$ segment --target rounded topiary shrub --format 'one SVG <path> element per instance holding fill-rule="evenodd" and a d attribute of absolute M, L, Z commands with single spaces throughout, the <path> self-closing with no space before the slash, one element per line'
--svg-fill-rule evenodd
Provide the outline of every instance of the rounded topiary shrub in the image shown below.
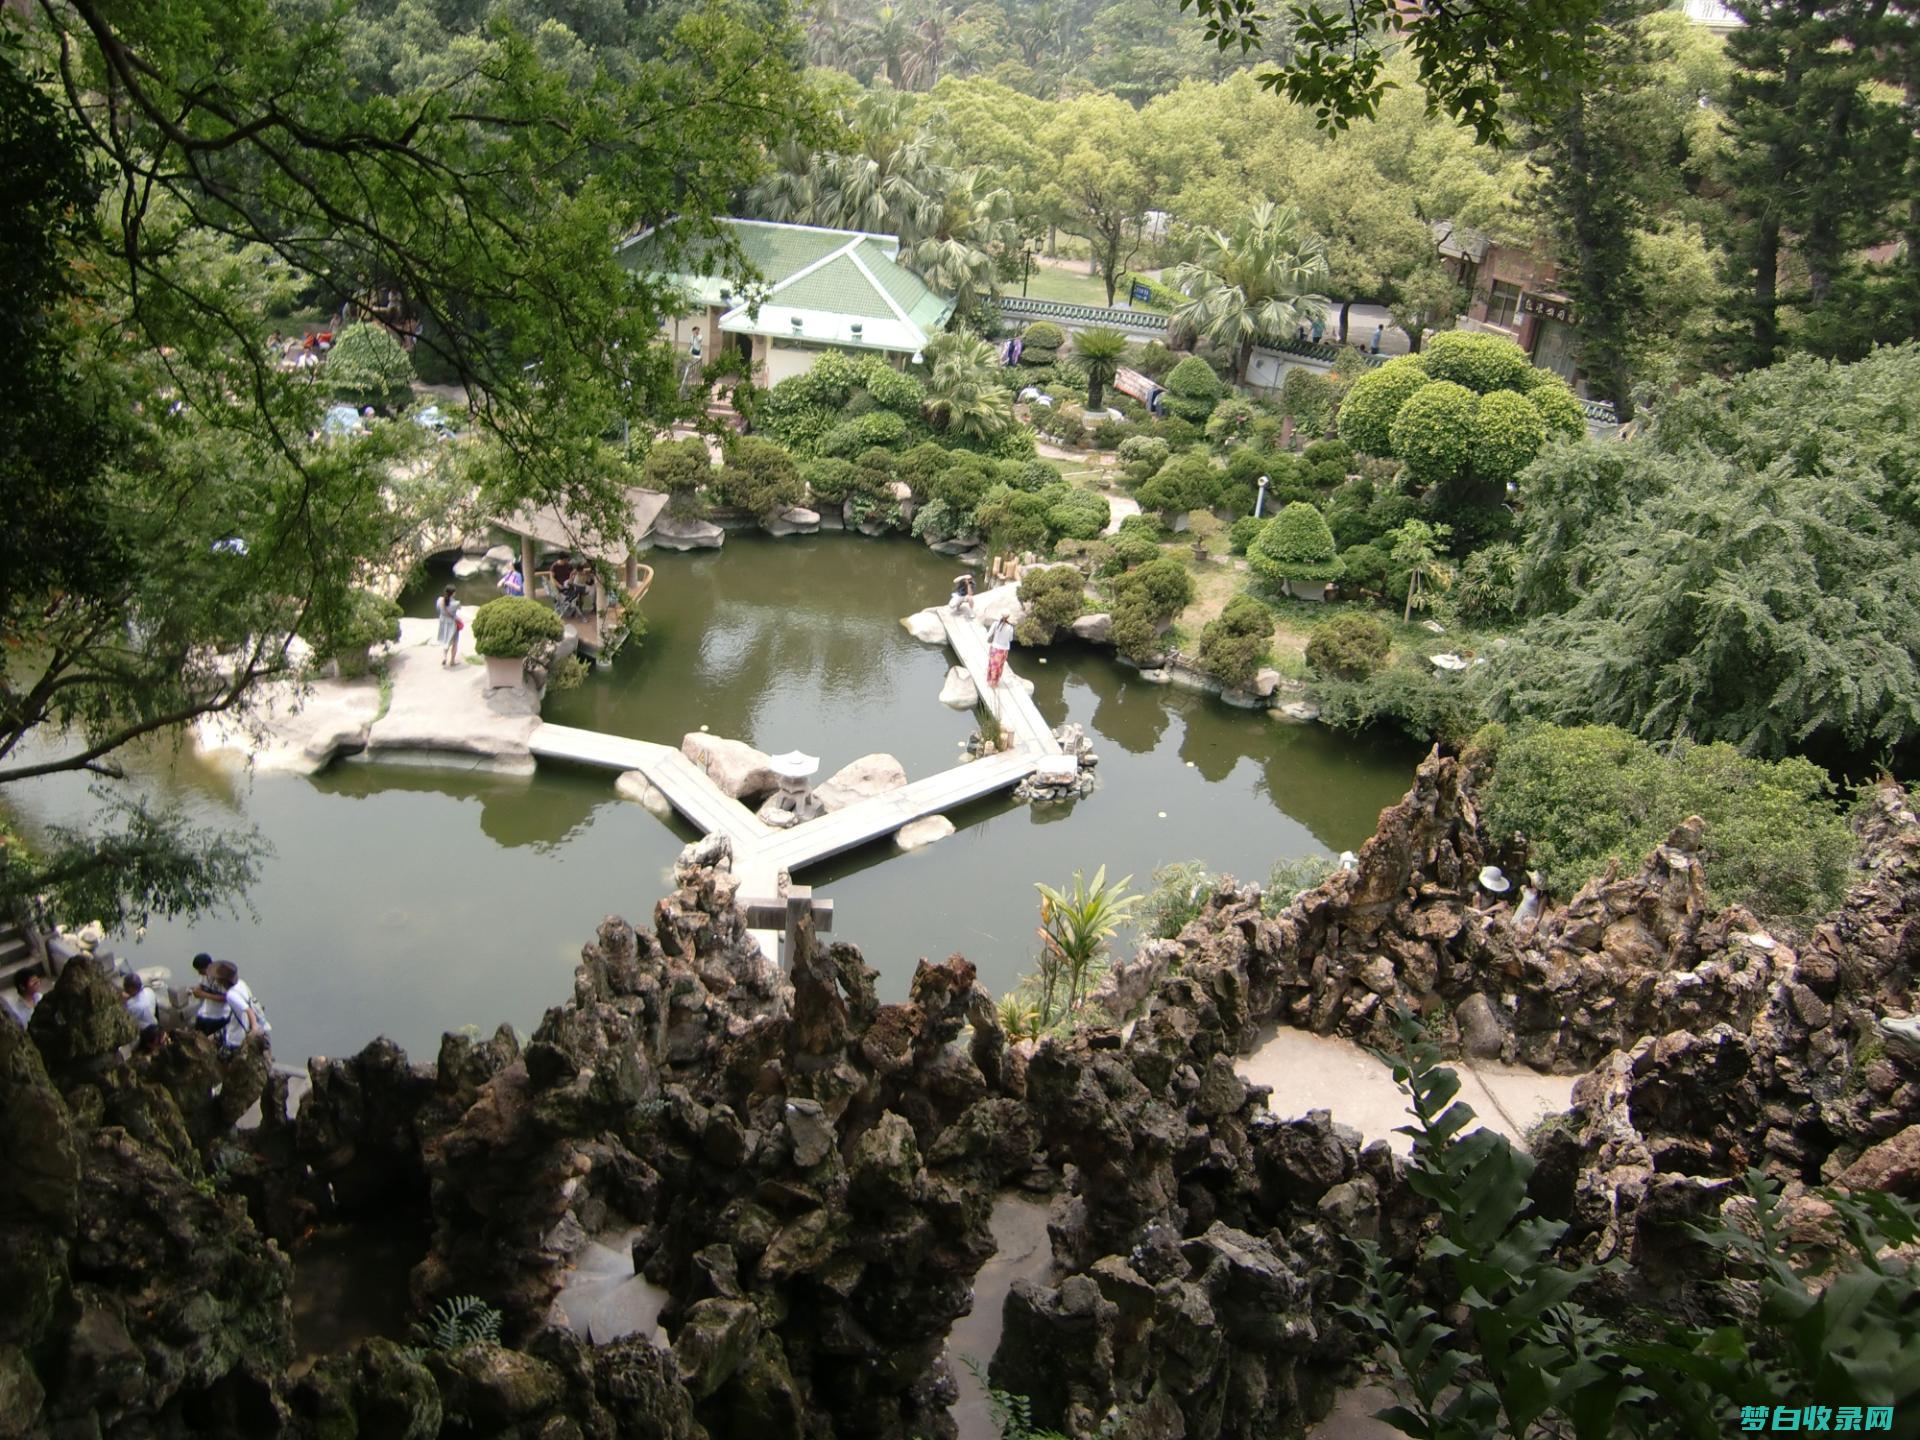
<path fill-rule="evenodd" d="M 1178 363 L 1168 375 L 1165 382 L 1169 393 L 1164 402 L 1173 415 L 1195 426 L 1203 426 L 1211 416 L 1224 391 L 1224 386 L 1211 366 L 1197 356 L 1189 356 Z"/>
<path fill-rule="evenodd" d="M 1471 456 L 1478 399 L 1472 391 L 1454 382 L 1434 382 L 1421 387 L 1402 407 L 1392 426 L 1393 453 L 1404 462 L 1407 474 L 1419 485 L 1443 485 L 1458 479 L 1465 471 Z"/>
<path fill-rule="evenodd" d="M 711 455 L 704 440 L 696 436 L 681 440 L 656 443 L 648 453 L 642 468 L 642 479 L 647 488 L 669 492 L 687 492 L 709 483 L 713 472 Z"/>
<path fill-rule="evenodd" d="M 842 503 L 854 487 L 855 471 L 851 462 L 843 459 L 821 459 L 808 462 L 800 467 L 800 474 L 806 485 L 810 498 L 822 504 L 830 505 Z"/>
<path fill-rule="evenodd" d="M 1168 461 L 1172 449 L 1167 441 L 1156 436 L 1134 435 L 1122 442 L 1117 456 L 1125 467 L 1128 480 L 1137 484 L 1151 477 Z"/>
<path fill-rule="evenodd" d="M 375 645 L 399 640 L 402 610 L 398 603 L 372 591 L 356 588 L 349 596 L 341 619 L 329 629 L 311 636 L 316 656 L 334 661 L 342 678 L 354 678 L 366 673 L 368 666 L 368 650 Z"/>
<path fill-rule="evenodd" d="M 1270 525 L 1263 529 L 1247 551 L 1249 566 L 1258 577 L 1274 585 L 1323 582 L 1338 579 L 1345 569 L 1337 554 L 1334 539 L 1323 515 L 1313 504 L 1296 501 L 1283 508 Z"/>
<path fill-rule="evenodd" d="M 1517 343 L 1502 336 L 1464 331 L 1445 331 L 1430 339 L 1419 358 L 1423 369 L 1433 379 L 1457 383 L 1477 394 L 1524 388 L 1528 373 L 1535 367 Z"/>
<path fill-rule="evenodd" d="M 1470 461 L 1475 477 L 1492 485 L 1505 486 L 1536 458 L 1546 444 L 1547 428 L 1541 413 L 1528 397 L 1511 390 L 1497 390 L 1482 396 L 1476 408 L 1472 430 Z"/>
<path fill-rule="evenodd" d="M 1049 644 L 1057 631 L 1085 612 L 1085 581 L 1078 568 L 1069 564 L 1029 570 L 1020 580 L 1018 594 L 1027 611 L 1018 628 L 1017 637 L 1024 645 Z"/>
<path fill-rule="evenodd" d="M 397 406 L 406 403 L 415 372 L 411 358 L 396 337 L 382 325 L 357 322 L 341 330 L 327 354 L 321 376 L 327 391 L 357 405 Z"/>
<path fill-rule="evenodd" d="M 1526 384 L 1519 388 L 1542 418 L 1549 436 L 1577 440 L 1587 435 L 1586 417 L 1580 402 L 1566 382 L 1551 371 L 1535 368 L 1530 371 Z"/>
<path fill-rule="evenodd" d="M 1229 546 L 1232 554 L 1245 555 L 1255 540 L 1271 522 L 1272 516 L 1257 517 L 1246 515 L 1234 521 L 1229 531 Z"/>
<path fill-rule="evenodd" d="M 1051 322 L 1038 321 L 1029 325 L 1022 333 L 1021 364 L 1025 366 L 1040 366 L 1051 365 L 1056 361 L 1058 352 L 1065 342 L 1066 336 L 1061 327 Z"/>
<path fill-rule="evenodd" d="M 530 598 L 504 597 L 483 604 L 475 611 L 472 622 L 473 646 L 482 657 L 523 658 L 541 641 L 560 641 L 565 631 L 560 617 L 544 604 Z"/>
<path fill-rule="evenodd" d="M 1393 456 L 1391 428 L 1403 407 L 1414 394 L 1431 382 L 1417 356 L 1403 356 L 1385 363 L 1356 380 L 1341 401 L 1336 424 L 1341 437 L 1360 453 L 1382 457 Z"/>
<path fill-rule="evenodd" d="M 1305 652 L 1308 664 L 1319 673 L 1345 679 L 1365 678 L 1384 666 L 1391 645 L 1391 633 L 1387 625 L 1376 616 L 1358 612 L 1349 612 L 1335 616 L 1315 628 L 1309 638 Z"/>
<path fill-rule="evenodd" d="M 1229 601 L 1220 616 L 1203 626 L 1199 643 L 1199 659 L 1202 666 L 1229 689 L 1244 690 L 1250 686 L 1258 670 L 1267 662 L 1273 626 L 1273 614 L 1254 597 L 1242 594 Z"/>
<path fill-rule="evenodd" d="M 1072 490 L 1049 503 L 1047 514 L 1048 527 L 1057 537 L 1090 542 L 1102 534 L 1110 519 L 1110 506 L 1105 497 L 1087 490 Z"/>

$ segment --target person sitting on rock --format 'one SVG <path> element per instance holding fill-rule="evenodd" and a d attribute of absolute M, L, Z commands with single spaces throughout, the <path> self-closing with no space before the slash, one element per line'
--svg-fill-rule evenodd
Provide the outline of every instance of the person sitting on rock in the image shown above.
<path fill-rule="evenodd" d="M 12 991 L 0 997 L 0 1001 L 10 1017 L 24 1029 L 28 1026 L 33 1011 L 42 997 L 43 979 L 37 971 L 26 971 L 16 977 Z"/>
<path fill-rule="evenodd" d="M 123 981 L 124 1006 L 136 1025 L 137 1032 L 143 1036 L 147 1030 L 158 1026 L 157 999 L 153 991 L 139 975 L 127 975 Z"/>

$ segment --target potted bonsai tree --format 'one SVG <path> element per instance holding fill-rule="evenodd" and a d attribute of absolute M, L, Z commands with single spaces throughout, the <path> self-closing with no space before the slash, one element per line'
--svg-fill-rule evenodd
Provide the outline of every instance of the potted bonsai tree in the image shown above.
<path fill-rule="evenodd" d="M 1345 570 L 1326 520 L 1315 506 L 1302 500 L 1288 504 L 1247 548 L 1247 562 L 1257 577 L 1297 599 L 1324 600 L 1329 582 L 1339 579 Z"/>
<path fill-rule="evenodd" d="M 566 630 L 559 616 L 540 601 L 518 597 L 504 597 L 483 604 L 475 611 L 472 622 L 473 648 L 486 659 L 489 687 L 514 688 L 524 683 L 526 658 L 542 642 L 558 642 Z"/>
<path fill-rule="evenodd" d="M 371 648 L 375 645 L 399 640 L 401 607 L 395 602 L 370 590 L 357 589 L 352 591 L 338 621 L 326 629 L 312 634 L 316 661 L 333 661 L 340 679 L 352 679 L 364 676 L 369 669 Z"/>

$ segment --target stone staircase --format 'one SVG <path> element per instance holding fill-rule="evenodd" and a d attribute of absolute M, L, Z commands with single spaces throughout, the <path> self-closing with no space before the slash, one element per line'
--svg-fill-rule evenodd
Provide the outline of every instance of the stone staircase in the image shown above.
<path fill-rule="evenodd" d="M 14 921 L 0 922 L 0 989 L 11 989 L 19 973 L 41 969 L 41 961 L 23 927 Z"/>

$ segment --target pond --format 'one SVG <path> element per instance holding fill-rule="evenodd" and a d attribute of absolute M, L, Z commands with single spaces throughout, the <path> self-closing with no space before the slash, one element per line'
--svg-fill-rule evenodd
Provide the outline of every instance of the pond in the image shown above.
<path fill-rule="evenodd" d="M 249 773 L 172 747 L 133 764 L 143 782 L 202 825 L 257 826 L 274 846 L 249 897 L 253 914 L 154 924 L 117 944 L 138 965 L 168 965 L 179 978 L 198 949 L 236 960 L 272 1013 L 279 1059 L 352 1052 L 380 1032 L 427 1059 L 444 1029 L 512 1022 L 524 1035 L 547 1007 L 565 999 L 580 947 L 608 913 L 645 923 L 691 830 L 614 797 L 609 774 L 546 765 L 533 778 L 347 762 L 314 779 Z M 1070 806 L 1027 808 L 1000 797 L 952 812 L 959 833 L 915 855 L 875 844 L 804 871 L 799 878 L 836 902 L 836 937 L 860 944 L 889 998 L 903 998 L 916 958 L 966 954 L 991 990 L 1008 989 L 1033 962 L 1039 879 L 1058 885 L 1102 865 L 1143 889 L 1157 866 L 1189 857 L 1253 880 L 1278 858 L 1356 848 L 1408 784 L 1417 755 L 1406 747 L 1345 737 L 1226 706 L 1215 698 L 1149 683 L 1102 651 L 1074 645 L 1014 655 L 1044 717 L 1085 725 L 1100 756 L 1100 789 Z M 956 564 L 911 542 L 734 534 L 722 552 L 655 553 L 646 642 L 546 705 L 547 719 L 671 744 L 700 726 L 772 750 L 799 748 L 822 757 L 822 775 L 871 750 L 894 754 L 916 780 L 953 764 L 973 721 L 936 701 L 950 657 L 907 636 L 898 617 L 944 598 Z M 22 822 L 83 822 L 96 803 L 83 779 L 55 776 L 22 788 Z M 408 614 L 429 615 L 442 571 L 405 596 Z M 471 602 L 491 597 L 491 579 L 459 582 Z"/>

